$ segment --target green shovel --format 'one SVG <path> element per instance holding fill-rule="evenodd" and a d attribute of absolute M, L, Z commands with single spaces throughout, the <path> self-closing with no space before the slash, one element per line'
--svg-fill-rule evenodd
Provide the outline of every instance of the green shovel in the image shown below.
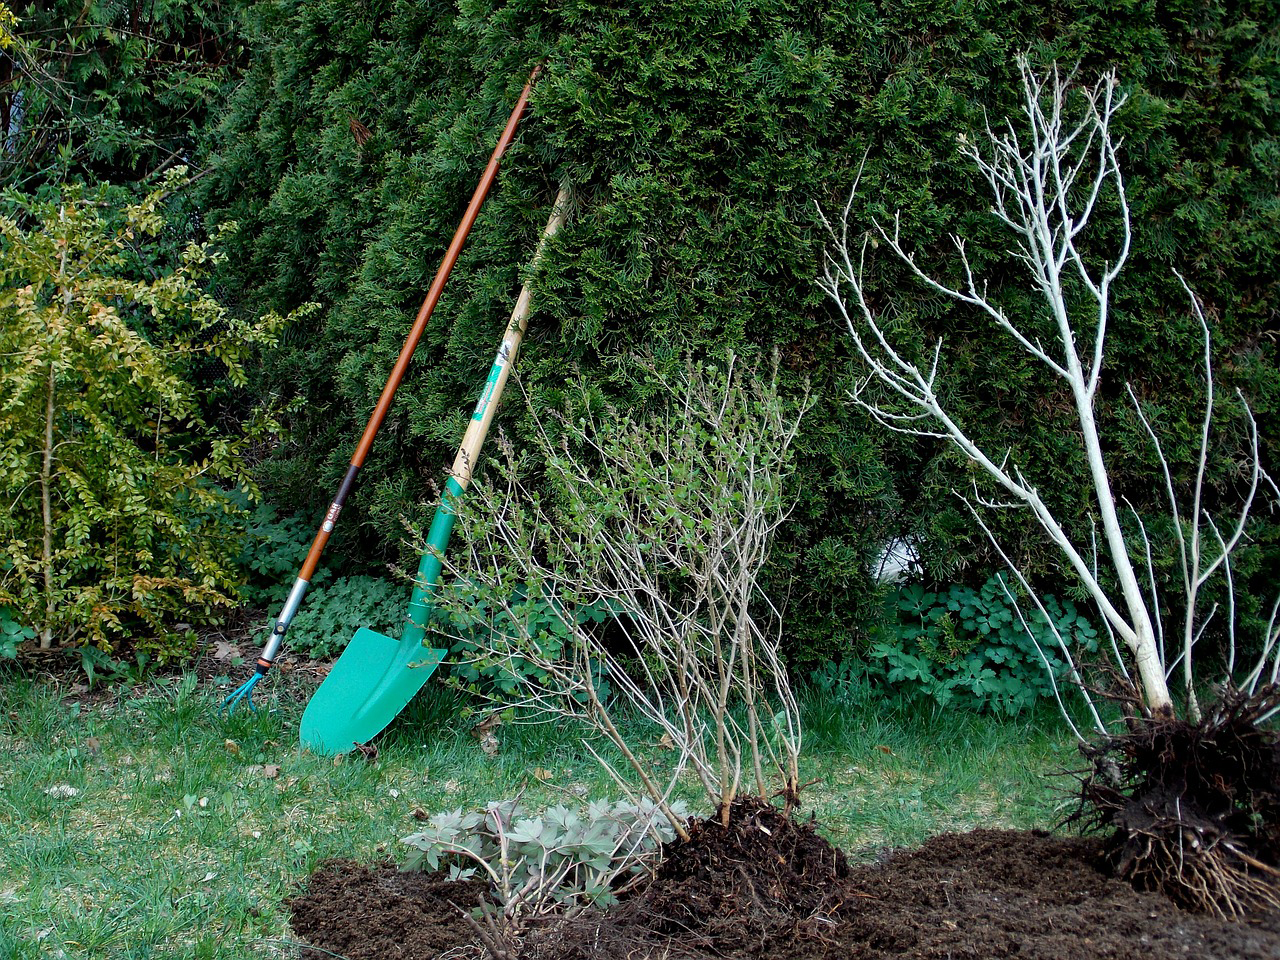
<path fill-rule="evenodd" d="M 425 646 L 426 629 L 442 568 L 441 559 L 453 528 L 457 503 L 467 487 L 527 326 L 531 293 L 527 283 L 523 288 L 450 473 L 428 534 L 428 549 L 421 559 L 411 596 L 405 626 L 398 640 L 364 627 L 357 631 L 309 702 L 302 717 L 300 733 L 301 744 L 315 753 L 329 755 L 345 753 L 375 737 L 399 714 L 434 671 L 448 651 Z M 537 265 L 547 242 L 563 225 L 569 198 L 568 188 L 562 188 L 533 258 L 531 272 Z"/>

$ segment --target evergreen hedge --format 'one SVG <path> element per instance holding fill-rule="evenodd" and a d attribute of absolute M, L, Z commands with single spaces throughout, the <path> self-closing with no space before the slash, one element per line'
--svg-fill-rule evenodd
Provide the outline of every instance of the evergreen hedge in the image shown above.
<path fill-rule="evenodd" d="M 57 188 L 64 182 L 154 187 L 161 171 L 179 165 L 193 166 L 200 136 L 231 82 L 245 65 L 246 48 L 237 39 L 235 26 L 241 5 L 237 0 L 205 0 L 199 3 L 157 0 L 145 4 L 128 0 L 12 0 L 8 4 L 16 18 L 15 43 L 0 53 L 0 184 L 30 193 Z M 133 191 L 139 198 L 148 188 Z"/>
<path fill-rule="evenodd" d="M 1102 419 L 1112 441 L 1117 485 L 1145 514 L 1162 512 L 1153 459 L 1122 391 L 1127 379 L 1155 406 L 1172 455 L 1185 463 L 1199 435 L 1198 333 L 1170 268 L 1182 270 L 1213 318 L 1219 385 L 1244 389 L 1263 428 L 1268 464 L 1277 448 L 1277 253 L 1280 246 L 1280 36 L 1274 3 L 924 0 L 881 4 L 843 0 L 620 0 L 616 2 L 264 0 L 247 5 L 241 30 L 252 60 L 215 136 L 216 172 L 204 182 L 211 219 L 241 222 L 224 293 L 255 312 L 322 300 L 325 311 L 286 335 L 286 345 L 260 374 L 261 387 L 307 404 L 295 413 L 292 438 L 264 467 L 266 485 L 283 504 L 319 512 L 336 482 L 508 112 L 534 63 L 547 62 L 518 141 L 474 230 L 353 499 L 337 550 L 376 562 L 403 551 L 402 516 L 421 519 L 458 442 L 558 182 L 577 187 L 578 217 L 548 251 L 520 373 L 536 404 L 557 404 L 567 368 L 593 375 L 602 396 L 642 405 L 648 385 L 627 358 L 639 346 L 664 360 L 734 350 L 763 362 L 775 351 L 791 384 L 809 377 L 824 400 L 803 431 L 803 501 L 775 552 L 772 593 L 788 600 L 789 649 L 799 660 L 821 660 L 849 649 L 878 608 L 865 567 L 880 542 L 906 531 L 923 536 L 931 577 L 980 583 L 997 563 L 948 491 L 967 484 L 962 463 L 944 447 L 885 435 L 843 399 L 858 373 L 834 314 L 813 283 L 826 241 L 814 207 L 841 208 L 865 153 L 866 171 L 854 214 L 888 216 L 899 209 L 924 258 L 945 271 L 951 231 L 971 237 L 970 254 L 1012 308 L 1030 309 L 974 171 L 959 157 L 956 138 L 1017 107 L 1016 54 L 1079 66 L 1086 79 L 1114 64 L 1133 95 L 1122 122 L 1136 245 L 1113 320 Z M 875 267 L 880 298 L 928 336 L 946 335 L 952 400 L 977 432 L 1040 456 L 1040 482 L 1065 504 L 1078 503 L 1084 475 L 1058 390 L 970 313 L 929 295 L 884 259 Z M 1052 579 L 1057 559 L 1029 527 L 1008 527 L 1015 554 Z M 1242 573 L 1265 586 L 1279 537 L 1268 520 Z M 1226 459 L 1218 469 L 1214 494 L 1229 500 L 1238 484 Z M 509 402 L 499 422 L 519 435 L 521 405 Z"/>

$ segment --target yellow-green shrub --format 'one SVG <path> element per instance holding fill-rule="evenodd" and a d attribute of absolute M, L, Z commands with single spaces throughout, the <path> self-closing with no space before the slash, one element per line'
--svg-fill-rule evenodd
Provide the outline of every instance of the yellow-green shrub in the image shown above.
<path fill-rule="evenodd" d="M 8 194 L 0 224 L 0 498 L 0 600 L 39 632 L 41 646 L 88 642 L 107 650 L 126 638 L 163 656 L 175 653 L 173 624 L 206 618 L 229 601 L 236 577 L 238 508 L 225 491 L 254 489 L 243 462 L 244 447 L 257 428 L 228 434 L 205 423 L 197 390 L 184 375 L 193 357 L 215 357 L 229 379 L 243 381 L 240 363 L 255 346 L 271 341 L 284 320 L 273 314 L 254 324 L 235 320 L 199 286 L 204 272 L 220 258 L 209 244 L 189 244 L 173 267 L 156 267 L 145 249 L 162 227 L 161 200 L 182 174 L 178 172 L 144 200 L 120 210 L 68 186 L 53 201 Z"/>

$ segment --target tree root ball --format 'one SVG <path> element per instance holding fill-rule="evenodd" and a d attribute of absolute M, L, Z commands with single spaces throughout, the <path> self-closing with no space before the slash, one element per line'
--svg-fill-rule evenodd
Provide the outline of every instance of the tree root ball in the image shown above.
<path fill-rule="evenodd" d="M 1127 731 L 1082 749 L 1091 766 L 1081 778 L 1081 804 L 1072 819 L 1108 833 L 1107 857 L 1116 874 L 1143 890 L 1158 890 L 1185 908 L 1238 919 L 1260 909 L 1280 909 L 1280 734 L 1263 724 L 1280 703 L 1280 688 L 1269 686 L 1250 695 L 1228 689 L 1198 722 L 1175 719 L 1141 719 L 1131 722 Z"/>
<path fill-rule="evenodd" d="M 668 844 L 654 876 L 610 911 L 607 924 L 591 914 L 533 934 L 524 944 L 525 960 L 590 960 L 641 955 L 672 958 L 734 955 L 746 943 L 760 956 L 771 956 L 798 940 L 820 938 L 841 908 L 850 868 L 844 855 L 816 833 L 814 822 L 795 821 L 767 803 L 753 798 L 733 802 L 727 828 L 715 817 L 690 823 L 690 840 Z"/>

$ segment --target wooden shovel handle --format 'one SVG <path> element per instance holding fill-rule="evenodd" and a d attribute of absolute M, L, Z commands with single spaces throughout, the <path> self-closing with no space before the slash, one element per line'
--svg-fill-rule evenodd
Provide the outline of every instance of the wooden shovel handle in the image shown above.
<path fill-rule="evenodd" d="M 401 641 L 416 638 L 416 642 L 424 641 L 434 595 L 440 581 L 444 556 L 454 524 L 458 500 L 465 492 L 527 327 L 531 296 L 530 285 L 526 281 L 508 323 L 499 349 L 455 460 L 428 533 L 427 548 L 422 555 L 415 580 Z M 536 269 L 548 241 L 563 225 L 568 211 L 570 192 L 567 187 L 562 187 L 531 262 L 530 275 Z"/>
<path fill-rule="evenodd" d="M 443 259 L 351 459 L 346 473 L 317 533 L 257 663 L 256 676 L 264 675 L 270 668 L 282 645 L 284 637 L 305 596 L 320 559 L 359 471 L 389 410 L 395 394 L 404 377 L 411 359 L 484 200 L 496 177 L 500 161 L 514 136 L 529 99 L 532 88 L 542 69 L 540 63 L 530 74 Z"/>
<path fill-rule="evenodd" d="M 540 63 L 532 72 L 516 104 L 478 185 L 466 212 L 445 255 L 398 358 L 351 460 L 352 465 L 358 466 L 362 464 L 385 417 L 427 323 L 442 293 L 444 286 L 484 200 L 496 176 L 500 161 L 513 137 L 530 95 L 532 87 L 542 68 Z"/>
<path fill-rule="evenodd" d="M 531 299 L 530 285 L 525 283 L 512 313 L 501 345 L 497 353 L 483 391 L 450 472 L 464 491 L 468 487 L 474 466 L 477 461 L 527 328 Z M 530 276 L 536 271 L 548 242 L 564 224 L 571 196 L 568 187 L 561 187 L 554 206 L 529 267 Z"/>

